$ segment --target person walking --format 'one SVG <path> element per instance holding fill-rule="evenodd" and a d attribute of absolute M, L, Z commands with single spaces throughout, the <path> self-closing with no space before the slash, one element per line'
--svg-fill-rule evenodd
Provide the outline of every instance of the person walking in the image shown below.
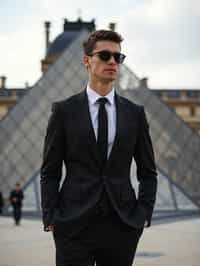
<path fill-rule="evenodd" d="M 20 223 L 22 215 L 22 202 L 24 198 L 24 195 L 19 182 L 17 182 L 15 186 L 15 189 L 11 191 L 10 196 L 10 202 L 12 206 L 13 210 L 13 217 L 16 225 L 20 225 Z"/>
<path fill-rule="evenodd" d="M 108 30 L 99 30 L 92 33 L 84 43 L 83 48 L 84 52 L 83 61 L 88 73 L 88 85 L 82 92 L 62 101 L 54 103 L 48 125 L 44 144 L 43 159 L 41 167 L 41 195 L 44 230 L 52 232 L 56 249 L 56 266 L 95 266 L 125 266 L 130 266 L 133 262 L 138 242 L 143 232 L 144 227 L 150 227 L 151 219 L 156 197 L 157 185 L 157 173 L 151 139 L 149 133 L 149 127 L 143 106 L 138 105 L 118 95 L 113 84 L 117 77 L 119 70 L 119 66 L 123 63 L 125 56 L 121 51 L 122 37 L 116 32 Z M 137 178 L 139 182 L 139 192 L 137 196 L 130 182 L 130 170 L 133 157 L 137 166 Z M 66 176 L 61 188 L 60 186 L 63 162 L 66 169 Z"/>

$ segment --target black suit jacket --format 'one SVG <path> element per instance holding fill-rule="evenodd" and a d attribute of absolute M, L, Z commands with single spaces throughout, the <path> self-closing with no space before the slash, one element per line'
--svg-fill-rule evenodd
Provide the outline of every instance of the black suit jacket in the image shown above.
<path fill-rule="evenodd" d="M 98 201 L 104 185 L 114 208 L 123 221 L 131 226 L 139 228 L 144 226 L 144 222 L 148 220 L 148 226 L 150 226 L 151 218 L 155 201 L 157 185 L 157 175 L 151 139 L 150 138 L 148 125 L 143 107 L 135 104 L 115 93 L 116 111 L 116 134 L 113 146 L 105 168 L 102 174 L 100 158 L 90 115 L 86 91 L 82 92 L 67 99 L 53 104 L 52 114 L 49 120 L 44 146 L 43 161 L 41 169 L 41 186 L 42 206 L 44 227 L 52 223 L 59 228 L 62 227 L 70 231 L 82 224 L 87 223 L 89 214 L 95 206 Z M 130 169 L 133 156 L 137 166 L 137 177 L 139 181 L 139 193 L 137 198 L 130 182 Z M 60 184 L 62 173 L 62 167 L 63 161 L 66 168 L 66 177 L 60 189 Z"/>
<path fill-rule="evenodd" d="M 24 198 L 24 195 L 22 190 L 21 189 L 18 191 L 16 191 L 15 189 L 10 192 L 10 197 L 9 197 L 11 205 L 15 208 L 18 207 L 22 207 L 22 202 Z M 13 200 L 16 199 L 16 201 Z"/>

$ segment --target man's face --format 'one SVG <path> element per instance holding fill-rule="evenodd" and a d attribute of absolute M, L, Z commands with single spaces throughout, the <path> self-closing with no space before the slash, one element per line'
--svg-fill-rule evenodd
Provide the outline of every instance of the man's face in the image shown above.
<path fill-rule="evenodd" d="M 20 185 L 17 184 L 16 187 L 16 191 L 19 191 L 20 189 Z"/>
<path fill-rule="evenodd" d="M 89 56 L 85 55 L 84 58 L 84 62 L 87 67 L 89 76 L 91 79 L 105 83 L 114 81 L 117 77 L 119 66 L 115 61 L 114 57 L 112 55 L 111 57 L 108 61 L 104 61 L 100 59 L 98 54 L 96 54 L 97 52 L 104 51 L 109 51 L 113 53 L 116 52 L 120 52 L 120 45 L 114 42 L 110 41 L 97 41 L 92 53 L 93 55 L 94 56 Z"/>

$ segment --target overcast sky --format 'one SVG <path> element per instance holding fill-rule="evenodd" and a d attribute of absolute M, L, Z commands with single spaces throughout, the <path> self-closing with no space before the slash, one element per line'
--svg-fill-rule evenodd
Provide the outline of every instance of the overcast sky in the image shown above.
<path fill-rule="evenodd" d="M 127 55 L 126 64 L 141 78 L 145 76 L 149 78 L 149 87 L 154 88 L 200 88 L 200 36 L 199 32 L 200 24 L 200 0 L 116 0 L 103 1 L 85 0 L 86 1 L 76 0 L 71 1 L 63 0 L 0 0 L 0 75 L 6 75 L 8 79 L 7 84 L 8 87 L 23 87 L 26 81 L 31 85 L 34 84 L 41 75 L 41 66 L 40 62 L 44 57 L 45 49 L 44 26 L 44 21 L 50 20 L 52 24 L 51 31 L 51 40 L 55 38 L 62 31 L 64 18 L 71 20 L 76 20 L 79 14 L 85 20 L 89 21 L 95 19 L 97 29 L 108 28 L 109 22 L 117 22 L 116 30 L 124 37 L 122 51 Z"/>

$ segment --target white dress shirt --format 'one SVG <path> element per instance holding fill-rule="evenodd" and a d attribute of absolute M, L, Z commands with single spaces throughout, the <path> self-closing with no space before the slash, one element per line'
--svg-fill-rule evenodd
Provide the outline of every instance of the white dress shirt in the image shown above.
<path fill-rule="evenodd" d="M 98 123 L 98 117 L 99 103 L 96 103 L 98 99 L 103 97 L 107 98 L 108 102 L 105 104 L 106 112 L 107 110 L 108 124 L 108 150 L 107 157 L 109 157 L 113 144 L 115 138 L 116 130 L 116 109 L 114 96 L 115 94 L 114 87 L 107 95 L 103 96 L 99 95 L 96 91 L 89 87 L 89 84 L 86 89 L 87 94 L 88 98 L 89 108 L 91 118 L 93 127 L 95 134 L 96 139 L 97 141 Z"/>

